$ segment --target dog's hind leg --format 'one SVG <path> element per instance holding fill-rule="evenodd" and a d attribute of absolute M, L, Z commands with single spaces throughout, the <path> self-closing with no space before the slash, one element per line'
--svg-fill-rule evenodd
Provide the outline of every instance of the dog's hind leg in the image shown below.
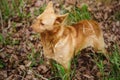
<path fill-rule="evenodd" d="M 100 39 L 95 39 L 93 45 L 95 52 L 99 53 L 103 53 L 103 54 L 107 59 L 108 61 L 109 59 L 109 55 L 106 49 L 105 48 L 105 43 L 103 37 L 98 38 Z"/>

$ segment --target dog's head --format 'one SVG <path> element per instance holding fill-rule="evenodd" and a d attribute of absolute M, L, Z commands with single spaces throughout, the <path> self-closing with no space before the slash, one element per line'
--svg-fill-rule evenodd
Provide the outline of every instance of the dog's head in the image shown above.
<path fill-rule="evenodd" d="M 54 27 L 55 23 L 61 24 L 67 16 L 69 14 L 59 15 L 55 14 L 55 12 L 53 8 L 53 3 L 51 2 L 49 2 L 46 8 L 43 13 L 39 15 L 33 23 L 31 27 L 32 27 L 35 32 L 43 32 L 47 30 L 52 30 Z"/>

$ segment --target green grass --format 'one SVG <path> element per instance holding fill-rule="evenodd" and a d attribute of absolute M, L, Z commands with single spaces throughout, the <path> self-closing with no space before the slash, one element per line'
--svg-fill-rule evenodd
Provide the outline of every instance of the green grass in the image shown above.
<path fill-rule="evenodd" d="M 92 19 L 90 12 L 89 13 L 87 5 L 84 4 L 81 8 L 79 8 L 75 6 L 70 10 L 72 11 L 69 11 L 62 7 L 61 8 L 63 15 L 65 13 L 69 13 L 69 14 L 66 20 L 66 23 L 70 25 L 73 24 L 74 24 L 80 21 L 81 20 L 88 20 Z"/>
<path fill-rule="evenodd" d="M 70 74 L 69 72 L 67 73 L 63 66 L 57 63 L 56 61 L 52 60 L 51 61 L 52 67 L 52 71 L 54 75 L 54 77 L 48 79 L 50 80 L 54 80 L 52 79 L 56 80 L 60 80 L 58 79 L 63 80 L 67 80 L 71 79 L 69 80 L 73 79 L 71 78 L 74 77 L 76 68 L 76 64 L 79 62 L 77 62 L 78 56 L 75 56 L 75 58 L 73 58 L 72 63 L 73 66 L 74 64 L 74 68 L 72 70 L 70 69 Z M 71 67 L 71 62 L 69 66 L 70 67 Z"/>
<path fill-rule="evenodd" d="M 114 14 L 116 20 L 120 21 L 120 11 L 116 12 Z"/>
<path fill-rule="evenodd" d="M 116 45 L 115 44 L 114 49 L 112 52 L 111 50 L 112 54 L 110 55 L 109 66 L 106 67 L 104 63 L 104 59 L 99 57 L 99 59 L 98 57 L 96 62 L 95 60 L 96 65 L 97 65 L 102 76 L 102 80 L 120 80 L 120 48 Z M 105 69 L 105 68 L 109 67 L 110 67 L 110 69 L 108 73 L 107 71 L 108 75 L 106 76 L 104 71 Z"/>
<path fill-rule="evenodd" d="M 6 35 L 5 39 L 4 36 L 3 36 L 1 31 L 0 36 L 0 45 L 2 42 L 2 45 L 10 45 L 14 46 L 15 45 L 19 45 L 20 41 L 16 39 L 14 39 L 13 40 L 12 35 L 16 34 L 14 33 L 17 32 L 16 29 L 16 25 L 17 23 L 10 20 L 14 17 L 16 17 L 21 19 L 22 22 L 22 19 L 27 18 L 30 16 L 29 13 L 28 13 L 23 9 L 25 9 L 25 5 L 26 5 L 28 0 L 1 0 L 0 3 L 0 23 L 1 29 L 4 28 L 2 29 L 6 28 L 7 29 L 6 27 L 10 26 L 9 29 L 10 29 Z"/>
<path fill-rule="evenodd" d="M 17 17 L 23 18 L 27 16 L 29 14 L 26 14 L 24 10 L 26 2 L 28 1 L 26 0 L 10 0 L 12 1 L 5 0 L 1 0 L 0 3 L 0 11 L 2 14 L 2 16 L 4 20 L 8 20 L 10 18 L 14 16 L 19 16 Z"/>
<path fill-rule="evenodd" d="M 32 48 L 32 52 L 28 54 L 28 56 L 27 57 L 29 61 L 31 61 L 30 67 L 32 67 L 36 66 L 40 64 L 43 64 L 44 62 L 43 57 L 42 57 L 40 52 L 35 52 L 35 50 L 36 49 Z"/>
<path fill-rule="evenodd" d="M 0 10 L 2 13 L 4 19 L 8 19 L 10 16 L 11 10 L 10 12 L 8 1 L 6 0 L 1 0 L 0 5 Z"/>
<path fill-rule="evenodd" d="M 0 69 L 5 67 L 5 63 L 1 60 L 0 61 Z"/>
<path fill-rule="evenodd" d="M 20 41 L 21 40 L 14 39 L 10 36 L 12 35 L 5 36 L 7 37 L 5 39 L 1 33 L 0 34 L 0 44 L 3 45 L 9 45 L 14 46 L 15 45 L 19 45 Z"/>
<path fill-rule="evenodd" d="M 11 19 L 16 16 L 20 18 L 21 18 L 21 20 L 22 22 L 22 19 L 26 18 L 30 17 L 29 16 L 29 14 L 28 14 L 24 11 L 25 5 L 27 2 L 27 0 L 1 0 L 0 3 L 0 22 L 1 30 L 3 27 L 3 29 L 9 26 L 10 26 L 9 29 L 10 27 L 10 31 L 7 33 L 5 39 L 4 36 L 3 36 L 1 31 L 0 35 L 0 43 L 2 43 L 2 45 L 13 45 L 11 46 L 17 45 L 21 42 L 20 41 L 12 38 L 12 35 L 14 35 L 16 31 L 16 26 L 17 22 L 15 25 L 15 22 L 12 22 Z"/>
<path fill-rule="evenodd" d="M 3 44 L 4 42 L 4 38 L 2 34 L 0 32 L 0 44 Z"/>
<path fill-rule="evenodd" d="M 70 74 L 67 74 L 64 68 L 59 64 L 52 60 L 51 64 L 52 62 L 52 70 L 54 74 L 55 77 L 50 78 L 49 80 L 55 79 L 56 80 L 58 79 L 63 80 L 67 80 L 68 79 L 68 75 Z"/>
<path fill-rule="evenodd" d="M 109 76 L 108 77 L 107 76 L 108 80 L 114 80 L 112 79 L 116 80 L 120 80 L 120 49 L 118 45 L 116 45 L 115 44 L 114 49 L 112 52 L 112 56 L 111 54 L 110 59 L 111 67 L 110 65 L 111 69 Z"/>
<path fill-rule="evenodd" d="M 104 71 L 105 69 L 104 60 L 102 54 L 98 56 L 95 56 L 95 59 L 94 59 L 97 66 L 99 70 L 101 78 L 100 76 L 100 79 L 104 80 L 105 79 L 105 75 Z"/>
<path fill-rule="evenodd" d="M 85 5 L 83 5 L 82 8 L 74 7 L 72 12 L 69 12 L 68 21 L 69 19 L 68 23 L 71 24 L 75 24 L 75 23 L 80 21 L 81 20 L 87 20 L 91 19 L 91 16 L 87 9 L 88 7 Z"/>
<path fill-rule="evenodd" d="M 32 48 L 32 52 L 29 54 L 28 54 L 27 58 L 28 56 L 29 61 L 31 61 L 30 67 L 36 66 L 37 64 L 36 60 L 36 56 L 35 53 L 36 55 L 35 50 L 36 49 Z"/>
<path fill-rule="evenodd" d="M 34 14 L 36 16 L 40 15 L 45 9 L 46 8 L 46 4 L 42 4 L 44 5 L 42 6 L 38 9 L 35 9 Z"/>

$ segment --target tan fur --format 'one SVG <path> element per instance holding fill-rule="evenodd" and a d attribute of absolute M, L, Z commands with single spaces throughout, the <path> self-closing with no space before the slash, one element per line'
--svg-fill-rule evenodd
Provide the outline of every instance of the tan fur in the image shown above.
<path fill-rule="evenodd" d="M 85 20 L 81 21 L 78 23 L 71 26 L 65 26 L 61 24 L 64 20 L 67 15 L 57 15 L 55 14 L 53 9 L 52 2 L 50 2 L 47 7 L 45 11 L 41 14 L 33 24 L 32 26 L 33 30 L 40 33 L 41 35 L 41 41 L 43 46 L 44 54 L 46 58 L 55 60 L 56 61 L 62 65 L 65 69 L 66 69 L 70 68 L 68 66 L 71 60 L 77 53 L 79 51 L 89 46 L 92 46 L 95 50 L 96 51 L 100 51 L 104 53 L 105 53 L 105 46 L 103 37 L 102 32 L 102 31 L 99 26 L 98 23 L 92 20 Z M 42 21 L 46 22 L 48 21 L 52 21 L 48 23 L 43 23 Z M 49 18 L 52 16 L 53 16 L 53 18 Z M 48 9 L 49 6 L 49 11 Z M 49 17 L 46 17 L 47 16 Z M 51 20 L 52 19 L 54 20 Z"/>

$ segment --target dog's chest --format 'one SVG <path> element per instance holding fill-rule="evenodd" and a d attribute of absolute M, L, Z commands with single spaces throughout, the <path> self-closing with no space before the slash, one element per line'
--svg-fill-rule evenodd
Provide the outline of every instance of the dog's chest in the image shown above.
<path fill-rule="evenodd" d="M 41 36 L 41 44 L 42 44 L 45 57 L 50 58 L 53 56 L 53 53 L 54 41 L 51 36 L 52 35 L 50 35 L 46 33 L 42 33 Z"/>

